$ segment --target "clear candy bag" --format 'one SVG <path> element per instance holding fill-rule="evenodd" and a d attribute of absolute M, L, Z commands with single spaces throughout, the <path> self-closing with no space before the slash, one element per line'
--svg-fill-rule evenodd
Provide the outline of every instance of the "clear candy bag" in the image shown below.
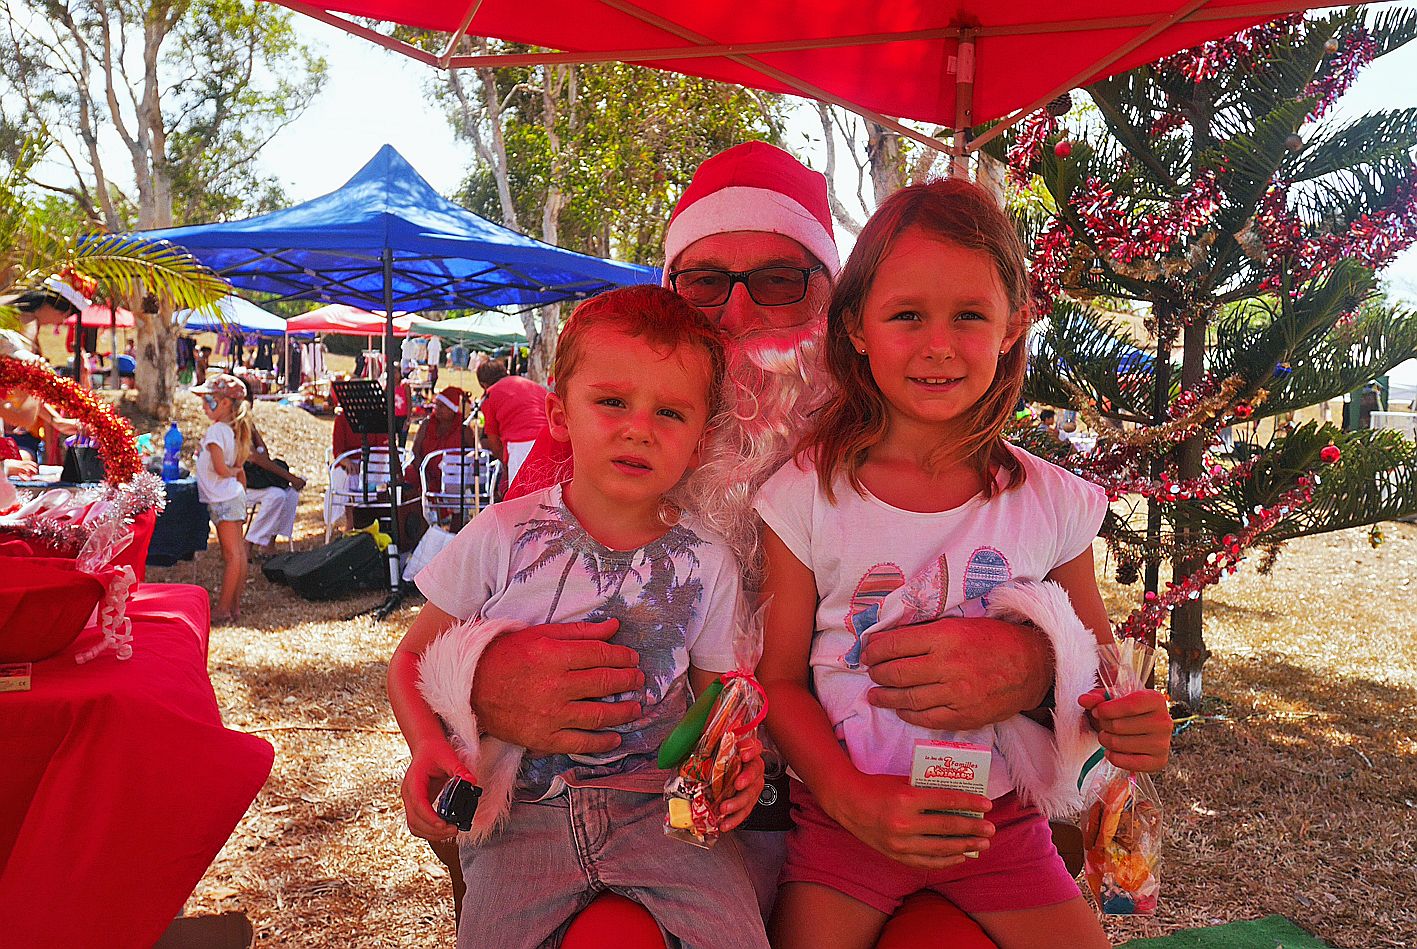
<path fill-rule="evenodd" d="M 1083 818 L 1085 878 L 1102 912 L 1111 915 L 1153 915 L 1157 908 L 1163 828 L 1160 798 L 1149 776 L 1120 769 L 1107 761 L 1099 750 L 1084 768 L 1078 783 L 1088 804 Z M 1123 696 L 1145 689 L 1154 661 L 1154 651 L 1140 640 L 1128 639 L 1100 647 L 1102 681 L 1111 698 Z"/>
<path fill-rule="evenodd" d="M 720 836 L 721 805 L 734 794 L 736 780 L 742 769 L 741 747 L 744 739 L 754 731 L 765 715 L 766 703 L 761 688 L 749 672 L 726 673 L 720 680 L 723 684 L 696 745 L 666 785 L 665 794 L 668 811 L 665 827 L 666 835 L 706 848 L 712 847 Z"/>

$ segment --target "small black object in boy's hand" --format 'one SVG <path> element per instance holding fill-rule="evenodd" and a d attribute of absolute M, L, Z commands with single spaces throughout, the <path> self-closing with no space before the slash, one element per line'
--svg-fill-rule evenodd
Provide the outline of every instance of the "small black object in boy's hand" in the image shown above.
<path fill-rule="evenodd" d="M 440 818 L 453 825 L 463 832 L 469 832 L 482 792 L 481 788 L 460 777 L 453 777 L 441 790 L 435 802 L 435 811 Z"/>

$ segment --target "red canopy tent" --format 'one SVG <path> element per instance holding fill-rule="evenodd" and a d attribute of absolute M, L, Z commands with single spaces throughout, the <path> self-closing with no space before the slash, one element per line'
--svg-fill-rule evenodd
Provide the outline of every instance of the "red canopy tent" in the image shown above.
<path fill-rule="evenodd" d="M 121 307 L 111 310 L 108 304 L 94 303 L 86 307 L 77 317 L 71 316 L 65 320 L 65 325 L 73 326 L 78 319 L 84 328 L 109 328 L 130 329 L 134 327 L 134 316 L 130 310 Z"/>
<path fill-rule="evenodd" d="M 286 326 L 289 333 L 309 332 L 361 336 L 382 336 L 385 332 L 385 316 L 342 304 L 329 304 L 288 320 Z M 394 336 L 407 336 L 413 317 L 409 315 L 400 315 L 393 318 Z"/>
<path fill-rule="evenodd" d="M 859 0 L 759 0 L 748 8 L 729 0 L 547 0 L 534 4 L 510 0 L 431 0 L 416 4 L 385 0 L 271 0 L 426 63 L 445 68 L 615 61 L 635 63 L 781 93 L 793 93 L 839 105 L 933 147 L 949 151 L 942 141 L 887 117 L 900 117 L 938 124 L 937 134 L 1005 118 L 1002 125 L 966 142 L 957 136 L 954 153 L 977 148 L 1061 93 L 1284 14 L 1327 5 L 1313 0 L 1221 0 L 949 0 L 907 3 L 864 3 Z M 370 18 L 454 34 L 442 55 L 434 55 L 346 18 Z M 464 34 L 489 37 L 567 52 L 485 56 L 453 56 L 456 38 Z"/>

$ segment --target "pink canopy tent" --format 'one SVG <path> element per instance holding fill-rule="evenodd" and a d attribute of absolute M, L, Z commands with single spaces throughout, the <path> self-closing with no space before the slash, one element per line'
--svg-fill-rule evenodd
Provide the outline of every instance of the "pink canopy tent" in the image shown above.
<path fill-rule="evenodd" d="M 615 61 L 634 63 L 782 93 L 797 94 L 842 106 L 925 144 L 960 155 L 977 148 L 1062 93 L 1277 16 L 1326 5 L 1309 0 L 951 0 L 928 3 L 864 3 L 859 0 L 759 0 L 748 7 L 731 0 L 546 0 L 532 5 L 516 0 L 431 0 L 415 4 L 386 0 L 271 0 L 442 69 Z M 369 18 L 454 34 L 441 56 L 426 52 L 348 18 Z M 455 39 L 464 33 L 565 51 L 488 56 L 454 56 Z M 937 124 L 936 134 L 1004 118 L 1002 125 L 968 141 L 957 135 L 953 147 L 889 117 L 901 117 Z"/>
<path fill-rule="evenodd" d="M 79 317 L 71 316 L 65 320 L 65 325 L 73 326 L 78 318 L 84 328 L 105 328 L 132 329 L 135 325 L 133 312 L 121 307 L 111 310 L 108 304 L 93 303 L 83 309 Z"/>
<path fill-rule="evenodd" d="M 329 304 L 288 320 L 286 326 L 289 333 L 311 332 L 361 336 L 382 336 L 385 332 L 385 316 L 342 304 Z M 414 317 L 410 315 L 400 315 L 393 318 L 394 336 L 407 336 Z"/>

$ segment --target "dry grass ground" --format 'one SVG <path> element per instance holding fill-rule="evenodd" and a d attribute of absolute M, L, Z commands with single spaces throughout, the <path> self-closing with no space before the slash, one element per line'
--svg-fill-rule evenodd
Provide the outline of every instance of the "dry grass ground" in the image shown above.
<path fill-rule="evenodd" d="M 1171 827 L 1161 912 L 1154 920 L 1108 924 L 1115 941 L 1274 913 L 1288 916 L 1337 947 L 1417 946 L 1417 833 L 1417 650 L 1411 635 L 1417 570 L 1417 525 L 1386 525 L 1388 543 L 1375 550 L 1359 530 L 1292 543 L 1268 577 L 1246 568 L 1210 596 L 1206 632 L 1215 655 L 1207 666 L 1208 716 L 1177 738 L 1173 762 L 1160 785 Z M 277 749 L 273 775 L 191 898 L 187 913 L 241 910 L 253 920 L 263 944 L 318 947 L 446 946 L 453 936 L 445 875 L 430 851 L 405 831 L 397 792 L 405 753 L 383 693 L 385 661 L 416 607 L 403 609 L 382 624 L 359 614 L 380 601 L 373 595 L 332 603 L 310 603 L 254 573 L 241 625 L 213 630 L 209 667 L 228 726 L 260 734 Z M 302 498 L 301 547 L 323 540 L 318 510 L 330 422 L 293 409 L 261 404 L 256 419 L 277 453 L 311 481 Z M 198 558 L 196 581 L 214 590 L 221 561 L 214 549 Z M 194 572 L 186 565 L 151 572 L 150 580 L 189 582 Z M 1127 592 L 1108 581 L 1103 586 L 1115 615 L 1127 609 Z M 184 396 L 181 409 L 186 431 L 201 431 L 193 401 Z"/>

